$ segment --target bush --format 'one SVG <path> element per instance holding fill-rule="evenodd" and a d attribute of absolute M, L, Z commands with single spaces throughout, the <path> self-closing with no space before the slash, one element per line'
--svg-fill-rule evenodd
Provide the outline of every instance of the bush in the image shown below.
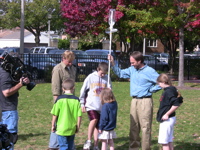
<path fill-rule="evenodd" d="M 61 49 L 68 49 L 70 46 L 70 39 L 62 39 L 64 40 L 60 39 L 59 38 L 58 44 L 58 48 Z"/>

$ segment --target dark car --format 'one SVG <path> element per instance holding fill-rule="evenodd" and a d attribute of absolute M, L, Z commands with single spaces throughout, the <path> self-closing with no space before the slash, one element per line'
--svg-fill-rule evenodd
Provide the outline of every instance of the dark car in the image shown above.
<path fill-rule="evenodd" d="M 13 53 L 16 54 L 14 53 L 19 54 L 20 52 L 20 47 L 5 47 L 4 49 L 9 53 Z M 24 48 L 24 53 L 29 53 L 30 51 L 28 48 Z"/>
<path fill-rule="evenodd" d="M 75 55 L 75 59 L 72 63 L 76 68 L 77 66 L 77 71 L 78 73 L 82 73 L 82 75 L 84 71 L 85 73 L 85 67 L 83 71 L 82 64 L 82 63 L 89 62 L 91 61 L 90 57 L 88 55 L 85 51 L 79 50 L 71 50 Z M 56 51 L 51 51 L 49 54 L 50 57 L 56 61 L 56 63 L 60 63 L 62 59 L 61 56 L 65 51 L 66 50 L 54 50 Z"/>
<path fill-rule="evenodd" d="M 153 68 L 156 70 L 164 71 L 165 72 L 169 71 L 169 66 L 167 62 L 165 61 L 160 60 L 153 56 L 149 55 L 144 55 L 144 63 Z"/>
<path fill-rule="evenodd" d="M 74 65 L 77 65 L 76 60 L 79 59 L 77 60 L 84 59 L 88 59 L 89 58 L 88 54 L 84 51 L 80 50 L 71 50 L 75 55 L 75 60 L 73 62 Z M 54 59 L 57 63 L 61 62 L 61 55 L 66 51 L 64 50 L 56 50 L 54 51 L 50 51 L 49 56 Z"/>
<path fill-rule="evenodd" d="M 0 56 L 5 50 L 4 49 L 0 49 Z"/>
<path fill-rule="evenodd" d="M 51 69 L 57 64 L 52 58 L 45 54 L 27 54 L 23 55 L 23 61 L 26 66 L 31 73 L 33 78 L 34 79 L 43 78 L 46 71 L 47 72 Z"/>
<path fill-rule="evenodd" d="M 97 69 L 98 65 L 100 62 L 104 62 L 109 63 L 108 58 L 109 50 L 101 49 L 90 49 L 92 50 L 88 50 L 84 51 L 89 55 L 89 58 L 87 59 L 83 59 L 79 61 L 78 60 L 79 73 L 87 75 L 91 73 Z M 111 55 L 114 57 L 115 61 L 115 65 L 116 63 L 119 67 L 120 66 L 118 62 L 118 60 L 113 50 L 111 50 Z"/>
<path fill-rule="evenodd" d="M 109 53 L 112 53 L 111 54 L 116 60 L 116 55 L 112 49 L 111 52 L 108 51 L 110 50 L 102 49 L 92 49 L 84 51 L 92 58 L 96 58 L 107 59 Z"/>
<path fill-rule="evenodd" d="M 165 61 L 167 64 L 169 59 L 169 54 L 165 53 L 154 53 L 151 55 L 157 58 L 157 59 L 161 61 Z"/>

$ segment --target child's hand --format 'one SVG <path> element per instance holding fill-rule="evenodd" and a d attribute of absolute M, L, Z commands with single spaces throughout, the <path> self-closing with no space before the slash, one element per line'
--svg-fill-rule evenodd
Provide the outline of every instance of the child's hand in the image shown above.
<path fill-rule="evenodd" d="M 79 131 L 79 129 L 77 125 L 76 126 L 76 133 L 80 132 Z"/>
<path fill-rule="evenodd" d="M 52 132 L 56 132 L 56 127 L 54 126 L 52 126 L 51 130 Z"/>
<path fill-rule="evenodd" d="M 169 118 L 169 117 L 166 113 L 164 116 L 163 114 L 162 120 L 168 120 Z"/>
<path fill-rule="evenodd" d="M 100 134 L 101 132 L 102 134 L 102 130 L 98 130 Z"/>
<path fill-rule="evenodd" d="M 86 111 L 85 106 L 82 106 L 81 108 L 83 113 L 87 112 Z"/>

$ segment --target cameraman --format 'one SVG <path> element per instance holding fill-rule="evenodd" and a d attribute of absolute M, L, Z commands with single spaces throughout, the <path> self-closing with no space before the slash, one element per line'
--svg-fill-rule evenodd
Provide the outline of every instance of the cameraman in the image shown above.
<path fill-rule="evenodd" d="M 2 124 L 6 124 L 9 131 L 9 132 L 13 134 L 13 144 L 15 144 L 17 140 L 18 124 L 18 113 L 17 109 L 18 103 L 18 97 L 19 95 L 18 90 L 24 85 L 26 85 L 30 83 L 30 81 L 28 78 L 24 78 L 22 77 L 18 83 L 14 82 L 12 77 L 10 73 L 9 72 L 5 70 L 0 66 L 0 101 L 2 112 Z M 14 145 L 9 149 L 12 150 L 14 149 Z"/>

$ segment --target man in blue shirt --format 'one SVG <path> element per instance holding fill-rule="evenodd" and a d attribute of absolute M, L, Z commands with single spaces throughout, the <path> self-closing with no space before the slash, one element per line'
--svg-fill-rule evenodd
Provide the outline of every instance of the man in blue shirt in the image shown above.
<path fill-rule="evenodd" d="M 130 79 L 130 95 L 132 98 L 130 112 L 130 137 L 129 150 L 139 150 L 140 145 L 142 146 L 142 150 L 150 150 L 151 142 L 151 129 L 153 113 L 153 106 L 152 93 L 157 91 L 161 89 L 156 83 L 157 78 L 159 75 L 154 69 L 144 64 L 144 58 L 141 52 L 137 51 L 134 51 L 130 56 L 130 61 L 131 65 L 130 67 L 125 69 L 121 69 L 116 65 L 115 65 L 113 57 L 109 54 L 108 58 L 111 62 L 112 68 L 115 74 L 119 76 L 121 78 L 126 78 Z M 142 132 L 142 141 L 140 142 L 141 138 L 140 137 L 140 129 Z"/>

